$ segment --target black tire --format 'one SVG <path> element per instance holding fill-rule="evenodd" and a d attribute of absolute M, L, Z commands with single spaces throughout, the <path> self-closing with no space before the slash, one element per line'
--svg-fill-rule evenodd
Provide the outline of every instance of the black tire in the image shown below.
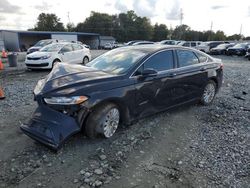
<path fill-rule="evenodd" d="M 205 87 L 204 86 L 204 90 L 200 101 L 202 105 L 206 105 L 206 106 L 211 104 L 213 101 L 216 94 L 216 84 L 213 80 L 209 80 Z M 209 87 L 213 87 L 213 93 L 211 90 L 211 97 L 209 94 L 209 98 L 207 97 L 208 87 L 211 88 Z"/>
<path fill-rule="evenodd" d="M 118 108 L 115 104 L 111 103 L 106 103 L 97 107 L 92 111 L 87 119 L 84 129 L 86 135 L 91 138 L 94 138 L 100 135 L 106 138 L 110 138 L 104 135 L 104 123 L 106 122 L 106 118 L 109 112 L 114 109 L 117 109 L 119 113 L 118 127 L 120 120 L 120 112 Z M 117 126 L 115 130 L 116 132 L 117 128 Z M 110 136 L 111 137 L 115 132 Z"/>
<path fill-rule="evenodd" d="M 82 65 L 86 65 L 89 61 L 89 59 L 86 55 L 83 59 L 82 63 L 84 64 Z"/>

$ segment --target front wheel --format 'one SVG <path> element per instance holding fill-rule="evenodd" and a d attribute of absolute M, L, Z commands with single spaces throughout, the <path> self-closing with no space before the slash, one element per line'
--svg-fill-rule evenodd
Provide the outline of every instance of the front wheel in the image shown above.
<path fill-rule="evenodd" d="M 88 57 L 84 57 L 82 63 L 83 61 L 83 65 L 85 65 L 89 62 L 89 58 Z"/>
<path fill-rule="evenodd" d="M 51 70 L 52 68 L 53 70 L 53 68 L 57 63 L 62 62 L 60 60 L 56 59 L 55 59 L 52 64 Z"/>
<path fill-rule="evenodd" d="M 87 120 L 85 127 L 85 132 L 88 137 L 93 138 L 99 136 L 97 135 L 101 135 L 105 137 L 105 138 L 109 138 L 113 136 L 117 129 L 119 124 L 120 118 L 120 113 L 118 108 L 115 104 L 109 103 L 108 104 L 104 104 L 98 107 L 92 111 Z"/>
<path fill-rule="evenodd" d="M 201 102 L 203 105 L 207 105 L 211 104 L 215 96 L 216 92 L 216 83 L 214 81 L 210 80 L 205 87 L 201 98 Z"/>

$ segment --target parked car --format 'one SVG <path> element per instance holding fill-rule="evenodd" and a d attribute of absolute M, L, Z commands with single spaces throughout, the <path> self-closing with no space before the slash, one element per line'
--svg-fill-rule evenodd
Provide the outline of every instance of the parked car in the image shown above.
<path fill-rule="evenodd" d="M 137 42 L 140 42 L 142 40 L 132 40 L 134 41 L 129 41 L 123 45 L 128 46 L 132 45 Z"/>
<path fill-rule="evenodd" d="M 219 45 L 225 43 L 224 41 L 211 41 L 207 42 L 203 42 L 195 48 L 201 51 L 206 53 L 210 53 L 210 49 L 214 48 Z"/>
<path fill-rule="evenodd" d="M 191 47 L 195 48 L 197 46 L 201 44 L 201 42 L 199 41 L 184 41 L 177 44 L 180 46 Z"/>
<path fill-rule="evenodd" d="M 226 54 L 229 55 L 236 55 L 241 56 L 246 55 L 246 53 L 249 48 L 250 44 L 246 43 L 240 43 L 238 44 L 237 44 L 232 47 L 228 48 Z"/>
<path fill-rule="evenodd" d="M 245 57 L 249 59 L 247 60 L 250 60 L 250 49 L 249 47 L 246 53 Z"/>
<path fill-rule="evenodd" d="M 159 42 L 159 44 L 168 45 L 177 45 L 177 41 L 173 40 L 163 40 Z"/>
<path fill-rule="evenodd" d="M 132 44 L 133 46 L 137 45 L 141 45 L 154 44 L 154 42 L 148 41 L 139 41 L 141 42 L 136 42 Z"/>
<path fill-rule="evenodd" d="M 30 47 L 27 51 L 27 55 L 28 54 L 38 51 L 45 46 L 53 43 L 62 42 L 55 39 L 44 39 L 46 40 L 41 40 L 37 42 L 34 46 Z"/>
<path fill-rule="evenodd" d="M 213 55 L 225 55 L 227 53 L 227 49 L 230 47 L 234 46 L 236 44 L 232 43 L 228 43 L 230 44 L 225 43 L 223 44 L 221 44 L 216 47 L 210 49 L 210 54 Z"/>
<path fill-rule="evenodd" d="M 32 138 L 55 149 L 59 148 L 63 142 L 73 134 L 83 130 L 88 137 L 95 137 L 100 135 L 106 138 L 110 138 L 114 134 L 121 123 L 125 124 L 129 124 L 139 119 L 152 114 L 185 104 L 200 102 L 205 105 L 209 105 L 212 102 L 222 83 L 223 71 L 223 66 L 220 60 L 213 58 L 208 55 L 197 50 L 181 47 L 174 47 L 162 45 L 138 45 L 114 49 L 94 59 L 85 66 L 59 63 L 55 66 L 47 77 L 39 81 L 34 90 L 34 97 L 38 104 L 38 107 L 29 123 L 21 125 L 21 130 L 26 134 Z"/>
<path fill-rule="evenodd" d="M 76 43 L 64 42 L 62 43 L 57 43 L 48 45 L 36 52 L 34 52 L 26 56 L 25 65 L 30 69 L 49 69 L 53 68 L 54 64 L 58 63 L 59 62 L 78 63 L 82 63 L 84 64 L 88 63 L 91 59 L 90 50 L 82 45 Z"/>
<path fill-rule="evenodd" d="M 104 49 L 110 49 L 110 50 L 117 47 L 117 42 L 113 42 L 115 43 L 107 43 L 104 45 Z"/>

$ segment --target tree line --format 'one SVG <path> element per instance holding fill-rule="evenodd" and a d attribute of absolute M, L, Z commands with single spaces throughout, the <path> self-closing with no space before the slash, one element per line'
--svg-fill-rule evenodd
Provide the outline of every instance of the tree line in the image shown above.
<path fill-rule="evenodd" d="M 57 31 L 80 32 L 84 32 L 99 33 L 100 35 L 104 35 L 111 36 L 115 37 L 117 41 L 122 42 L 133 40 L 146 40 L 159 41 L 167 39 L 181 40 L 192 41 L 209 41 L 214 40 L 218 41 L 229 40 L 250 40 L 250 35 L 249 37 L 245 37 L 239 34 L 228 36 L 222 31 L 217 31 L 215 32 L 210 30 L 204 31 L 197 31 L 193 30 L 187 25 L 179 25 L 174 28 L 169 28 L 164 24 L 158 24 L 152 25 L 149 18 L 145 17 L 141 17 L 137 15 L 134 11 L 130 10 L 125 13 L 121 13 L 117 15 L 110 15 L 106 13 L 101 13 L 92 11 L 89 17 L 84 20 L 76 25 L 69 23 L 65 26 L 55 14 L 50 14 L 42 13 L 37 17 L 37 22 L 33 28 L 28 30 L 41 31 Z"/>

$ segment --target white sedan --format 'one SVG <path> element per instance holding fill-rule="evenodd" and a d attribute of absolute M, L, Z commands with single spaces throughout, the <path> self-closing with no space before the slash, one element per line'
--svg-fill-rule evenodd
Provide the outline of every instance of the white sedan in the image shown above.
<path fill-rule="evenodd" d="M 30 69 L 51 69 L 55 63 L 61 62 L 72 63 L 80 63 L 84 64 L 88 63 L 91 59 L 91 57 L 90 50 L 84 46 L 80 44 L 74 43 L 65 42 L 61 43 L 57 43 L 48 45 L 42 48 L 38 51 L 30 54 L 26 56 L 25 65 Z"/>

